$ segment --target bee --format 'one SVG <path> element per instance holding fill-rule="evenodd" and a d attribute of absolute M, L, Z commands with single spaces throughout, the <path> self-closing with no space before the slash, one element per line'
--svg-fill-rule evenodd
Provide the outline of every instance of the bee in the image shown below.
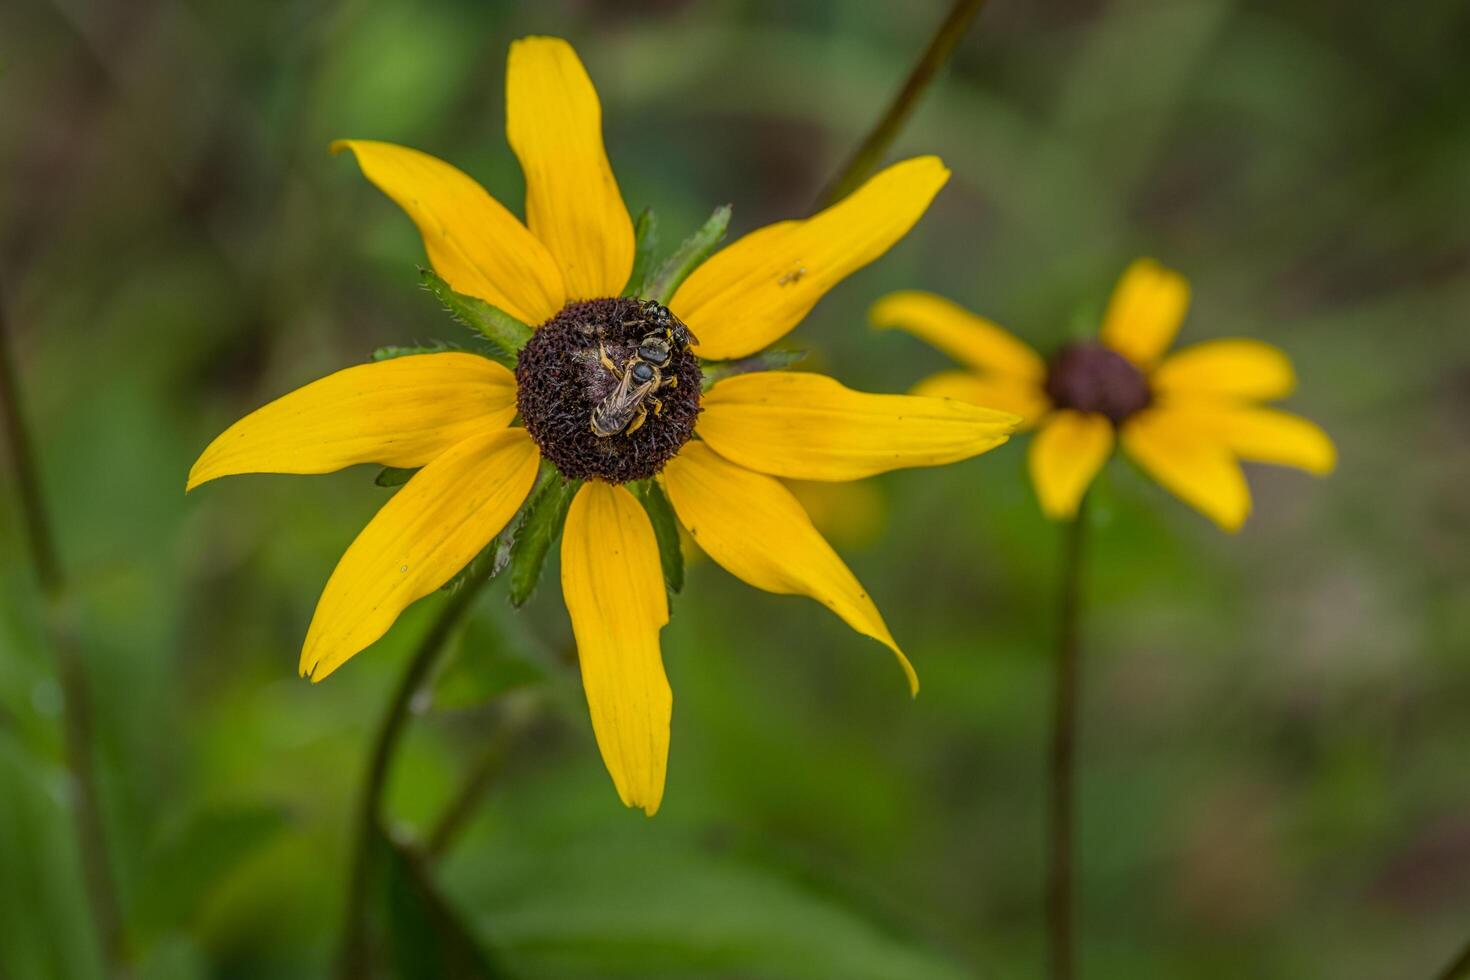
<path fill-rule="evenodd" d="M 646 422 L 650 404 L 655 415 L 661 414 L 662 402 L 654 392 L 677 386 L 677 375 L 664 376 L 675 355 L 697 341 L 686 325 L 663 306 L 653 301 L 646 301 L 641 310 L 641 321 L 652 326 L 639 341 L 634 353 L 620 366 L 608 355 L 605 345 L 599 340 L 598 360 L 619 383 L 594 409 L 591 418 L 591 431 L 600 438 L 607 438 L 619 433 L 632 434 Z"/>

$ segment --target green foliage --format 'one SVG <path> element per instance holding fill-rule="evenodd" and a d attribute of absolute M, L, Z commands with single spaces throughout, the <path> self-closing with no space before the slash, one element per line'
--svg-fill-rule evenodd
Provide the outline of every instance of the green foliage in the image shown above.
<path fill-rule="evenodd" d="M 379 473 L 374 481 L 377 486 L 388 488 L 401 486 L 406 483 L 418 472 L 418 468 L 384 467 Z"/>
<path fill-rule="evenodd" d="M 532 329 L 507 313 L 479 298 L 456 292 L 431 269 L 420 269 L 421 283 L 426 290 L 436 297 L 447 311 L 459 322 L 472 330 L 488 344 L 490 357 L 513 369 L 515 365 L 516 356 L 531 336 Z"/>
<path fill-rule="evenodd" d="M 372 358 L 375 362 L 389 360 L 406 356 L 439 353 L 458 349 L 452 345 L 441 341 L 437 341 L 430 344 L 406 346 L 398 345 L 389 345 L 377 348 L 373 351 Z"/>
<path fill-rule="evenodd" d="M 650 479 L 632 484 L 631 489 L 640 501 L 648 515 L 657 539 L 664 578 L 668 589 L 675 594 L 682 591 L 684 583 L 684 562 L 676 515 L 657 480 Z"/>
<path fill-rule="evenodd" d="M 527 655 L 523 647 L 511 643 L 502 631 L 485 614 L 469 617 L 449 657 L 434 679 L 432 690 L 432 701 L 435 708 L 442 710 L 460 710 L 484 705 L 509 692 L 537 685 L 546 680 L 545 668 Z"/>
<path fill-rule="evenodd" d="M 389 945 L 397 977 L 407 980 L 423 977 L 443 978 L 447 980 L 495 980 L 506 975 L 496 967 L 487 952 L 465 928 L 459 912 L 451 907 L 441 895 L 423 856 L 400 843 L 380 836 L 378 842 L 387 912 Z"/>
<path fill-rule="evenodd" d="M 508 570 L 508 594 L 513 605 L 520 606 L 528 600 L 538 584 L 545 561 L 552 546 L 560 537 L 571 502 L 582 481 L 566 481 L 549 466 L 518 516 L 500 537 L 495 550 L 496 574 Z"/>
<path fill-rule="evenodd" d="M 745 358 L 723 361 L 708 361 L 701 364 L 703 375 L 703 389 L 707 390 L 720 380 L 735 375 L 760 371 L 783 370 L 804 360 L 808 353 L 803 350 L 771 349 Z"/>
<path fill-rule="evenodd" d="M 645 279 L 651 267 L 659 245 L 658 223 L 656 214 L 652 208 L 648 207 L 641 212 L 635 224 L 635 255 L 633 267 L 627 284 L 623 291 L 624 296 L 642 296 Z"/>
<path fill-rule="evenodd" d="M 727 204 L 716 208 L 702 226 L 682 243 L 647 279 L 636 295 L 667 304 L 683 281 L 709 256 L 724 238 L 733 209 Z"/>

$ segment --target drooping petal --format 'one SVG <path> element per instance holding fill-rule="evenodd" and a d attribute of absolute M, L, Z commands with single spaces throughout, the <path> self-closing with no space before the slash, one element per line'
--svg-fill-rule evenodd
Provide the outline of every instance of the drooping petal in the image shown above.
<path fill-rule="evenodd" d="M 633 226 L 604 149 L 601 107 L 595 88 L 576 53 L 566 41 L 552 37 L 526 37 L 511 43 L 507 71 L 507 136 L 525 174 L 527 222 L 531 230 L 558 261 L 570 299 L 617 296 L 628 281 L 634 258 Z"/>
<path fill-rule="evenodd" d="M 882 255 L 916 223 L 950 175 L 938 158 L 930 156 L 903 161 L 880 172 L 847 198 L 808 219 L 753 232 L 720 251 L 692 273 L 674 295 L 669 308 L 688 323 L 701 342 L 695 350 L 703 358 L 720 359 L 746 356 L 767 346 L 789 332 L 833 285 Z"/>
<path fill-rule="evenodd" d="M 1103 415 L 1062 409 L 1049 417 L 1032 439 L 1028 456 L 1029 471 L 1043 511 L 1051 519 L 1069 520 L 1075 516 L 1082 497 L 1110 454 L 1114 444 L 1113 424 Z"/>
<path fill-rule="evenodd" d="M 1019 429 L 1023 430 L 1035 425 L 1051 408 L 1050 400 L 1040 386 L 1034 381 L 999 374 L 981 375 L 971 371 L 953 370 L 940 372 L 920 381 L 912 390 L 912 394 L 925 397 L 952 398 L 1014 414 L 1023 419 Z"/>
<path fill-rule="evenodd" d="M 347 368 L 293 391 L 237 421 L 207 447 L 189 472 L 187 490 L 222 476 L 262 472 L 308 474 L 325 473 L 368 461 L 395 467 L 419 467 L 474 433 L 507 425 L 515 415 L 515 377 L 501 365 L 474 354 L 449 352 L 409 356 Z"/>
<path fill-rule="evenodd" d="M 1127 357 L 1141 368 L 1149 369 L 1172 343 L 1187 312 L 1190 298 L 1189 284 L 1182 276 L 1151 259 L 1138 259 L 1129 266 L 1115 287 L 1104 317 L 1100 337 L 1103 343 Z"/>
<path fill-rule="evenodd" d="M 332 144 L 333 152 L 352 149 L 366 177 L 404 210 L 417 225 L 433 268 L 457 291 L 478 297 L 532 326 L 542 323 L 562 308 L 567 297 L 560 270 L 545 246 L 473 179 L 448 163 L 413 149 L 377 141 L 340 140 Z"/>
<path fill-rule="evenodd" d="M 771 593 L 809 596 L 827 606 L 856 631 L 888 646 L 898 658 L 914 694 L 919 684 L 912 666 L 894 641 L 868 593 L 814 526 L 794 496 L 777 480 L 727 461 L 702 442 L 690 442 L 663 472 L 665 486 L 679 519 L 710 558 L 748 584 Z"/>
<path fill-rule="evenodd" d="M 1125 422 L 1121 432 L 1121 443 L 1125 451 L 1146 471 L 1164 487 L 1217 523 L 1222 529 L 1233 532 L 1239 530 L 1250 510 L 1249 490 L 1239 464 L 1229 449 L 1207 431 L 1189 423 L 1188 419 L 1163 407 L 1147 409 Z"/>
<path fill-rule="evenodd" d="M 733 376 L 716 384 L 706 395 L 696 431 L 720 455 L 751 470 L 793 479 L 839 481 L 853 480 L 900 468 L 940 465 L 977 455 L 1005 442 L 1020 420 L 1013 415 L 951 399 L 861 393 L 822 375 L 781 371 L 765 371 Z"/>
<path fill-rule="evenodd" d="M 643 508 L 626 489 L 598 482 L 587 482 L 573 500 L 567 516 L 561 548 L 563 594 L 572 624 L 594 731 L 605 764 L 625 805 L 642 808 L 650 817 L 658 810 L 663 795 L 670 733 L 672 697 L 661 659 L 658 634 L 668 620 L 667 600 L 655 534 Z"/>
<path fill-rule="evenodd" d="M 513 427 L 473 436 L 453 447 L 415 474 L 379 511 L 349 547 L 329 579 L 315 611 L 301 654 L 300 672 L 318 682 L 383 635 L 407 606 L 437 589 L 466 566 L 506 524 L 529 494 L 538 470 L 539 454 L 524 429 Z"/>
<path fill-rule="evenodd" d="M 1170 396 L 1265 400 L 1285 397 L 1294 389 L 1296 380 L 1292 365 L 1285 353 L 1273 346 L 1256 340 L 1233 338 L 1203 342 L 1181 350 L 1167 357 L 1153 372 L 1149 380 L 1154 391 Z"/>
<path fill-rule="evenodd" d="M 991 321 L 977 315 L 942 297 L 924 291 L 905 291 L 891 294 L 876 303 L 870 312 L 871 324 L 880 329 L 902 329 L 924 340 L 963 364 L 985 373 L 996 373 L 1039 382 L 1045 374 L 1045 361 L 1034 349 Z"/>
<path fill-rule="evenodd" d="M 1336 466 L 1336 449 L 1330 437 L 1316 424 L 1299 416 L 1270 408 L 1230 404 L 1185 403 L 1169 405 L 1169 411 L 1186 424 L 1207 432 L 1243 460 L 1296 467 L 1317 475 L 1327 475 Z"/>

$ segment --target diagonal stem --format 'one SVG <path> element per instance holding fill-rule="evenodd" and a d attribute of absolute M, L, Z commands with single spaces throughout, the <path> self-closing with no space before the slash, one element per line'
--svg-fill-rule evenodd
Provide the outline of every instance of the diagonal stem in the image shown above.
<path fill-rule="evenodd" d="M 1470 980 L 1470 942 L 1465 947 L 1461 949 L 1455 959 L 1448 964 L 1442 972 L 1437 975 L 1437 980 Z"/>
<path fill-rule="evenodd" d="M 91 916 L 109 973 L 117 977 L 125 973 L 125 933 L 110 864 L 93 768 L 91 715 L 87 681 L 78 645 L 74 609 L 67 596 L 67 587 L 39 479 L 37 459 L 21 401 L 19 379 L 10 344 L 4 293 L 0 288 L 0 408 L 18 490 L 32 564 L 45 601 L 45 624 L 63 697 L 62 720 L 64 750 L 75 799 L 71 809 Z"/>
<path fill-rule="evenodd" d="M 1085 496 L 1075 517 L 1065 526 L 1057 614 L 1058 624 L 1055 685 L 1049 767 L 1048 855 L 1047 888 L 1048 955 L 1052 980 L 1070 980 L 1074 975 L 1074 871 L 1076 740 L 1080 678 L 1080 606 L 1087 504 Z"/>
<path fill-rule="evenodd" d="M 359 980 L 370 975 L 371 954 L 367 924 L 367 902 L 376 837 L 384 833 L 383 804 L 392 762 L 410 715 L 413 699 L 429 678 L 453 632 L 493 573 L 493 562 L 487 559 L 477 560 L 462 583 L 446 603 L 422 639 L 404 673 L 378 726 L 358 810 L 358 824 L 346 899 L 346 909 L 337 972 L 341 980 Z"/>
<path fill-rule="evenodd" d="M 956 0 L 949 14 L 940 25 L 920 59 L 882 117 L 817 199 L 818 209 L 831 205 L 853 191 L 876 170 L 884 155 L 903 127 L 939 70 L 947 61 L 984 4 L 984 0 Z"/>

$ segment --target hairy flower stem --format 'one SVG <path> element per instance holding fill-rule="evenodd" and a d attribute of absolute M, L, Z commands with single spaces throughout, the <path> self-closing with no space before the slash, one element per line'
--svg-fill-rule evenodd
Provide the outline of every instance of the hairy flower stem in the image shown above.
<path fill-rule="evenodd" d="M 984 0 L 956 0 L 950 12 L 935 33 L 923 55 L 882 117 L 817 199 L 817 208 L 823 208 L 845 197 L 876 171 L 890 145 L 894 141 L 938 71 L 945 64 L 984 4 Z"/>
<path fill-rule="evenodd" d="M 358 827 L 348 884 L 343 931 L 337 973 L 341 980 L 360 980 L 371 975 L 367 923 L 367 902 L 377 838 L 384 833 L 383 803 L 394 756 L 409 719 L 413 699 L 431 675 L 452 634 L 493 572 L 493 562 L 481 559 L 475 565 L 441 610 L 422 640 L 407 667 L 378 726 L 358 811 Z"/>
<path fill-rule="evenodd" d="M 107 969 L 111 976 L 126 975 L 125 933 L 111 868 L 96 787 L 92 750 L 92 723 L 86 676 L 78 647 L 75 610 L 68 598 L 67 581 L 58 554 L 40 483 L 34 448 L 21 403 L 19 380 L 10 345 L 4 294 L 0 289 L 0 404 L 33 567 L 46 603 L 45 625 L 63 698 L 61 716 L 64 751 L 74 797 L 70 806 L 90 912 Z"/>
<path fill-rule="evenodd" d="M 1086 521 L 1086 500 L 1085 496 L 1074 519 L 1065 526 L 1057 614 L 1057 653 L 1049 768 L 1047 907 L 1047 944 L 1051 980 L 1070 980 L 1074 975 L 1074 921 L 1075 755 L 1080 677 L 1079 658 L 1080 600 Z"/>
<path fill-rule="evenodd" d="M 1465 947 L 1459 951 L 1458 955 L 1448 964 L 1442 972 L 1437 975 L 1437 980 L 1470 980 L 1470 942 Z"/>

